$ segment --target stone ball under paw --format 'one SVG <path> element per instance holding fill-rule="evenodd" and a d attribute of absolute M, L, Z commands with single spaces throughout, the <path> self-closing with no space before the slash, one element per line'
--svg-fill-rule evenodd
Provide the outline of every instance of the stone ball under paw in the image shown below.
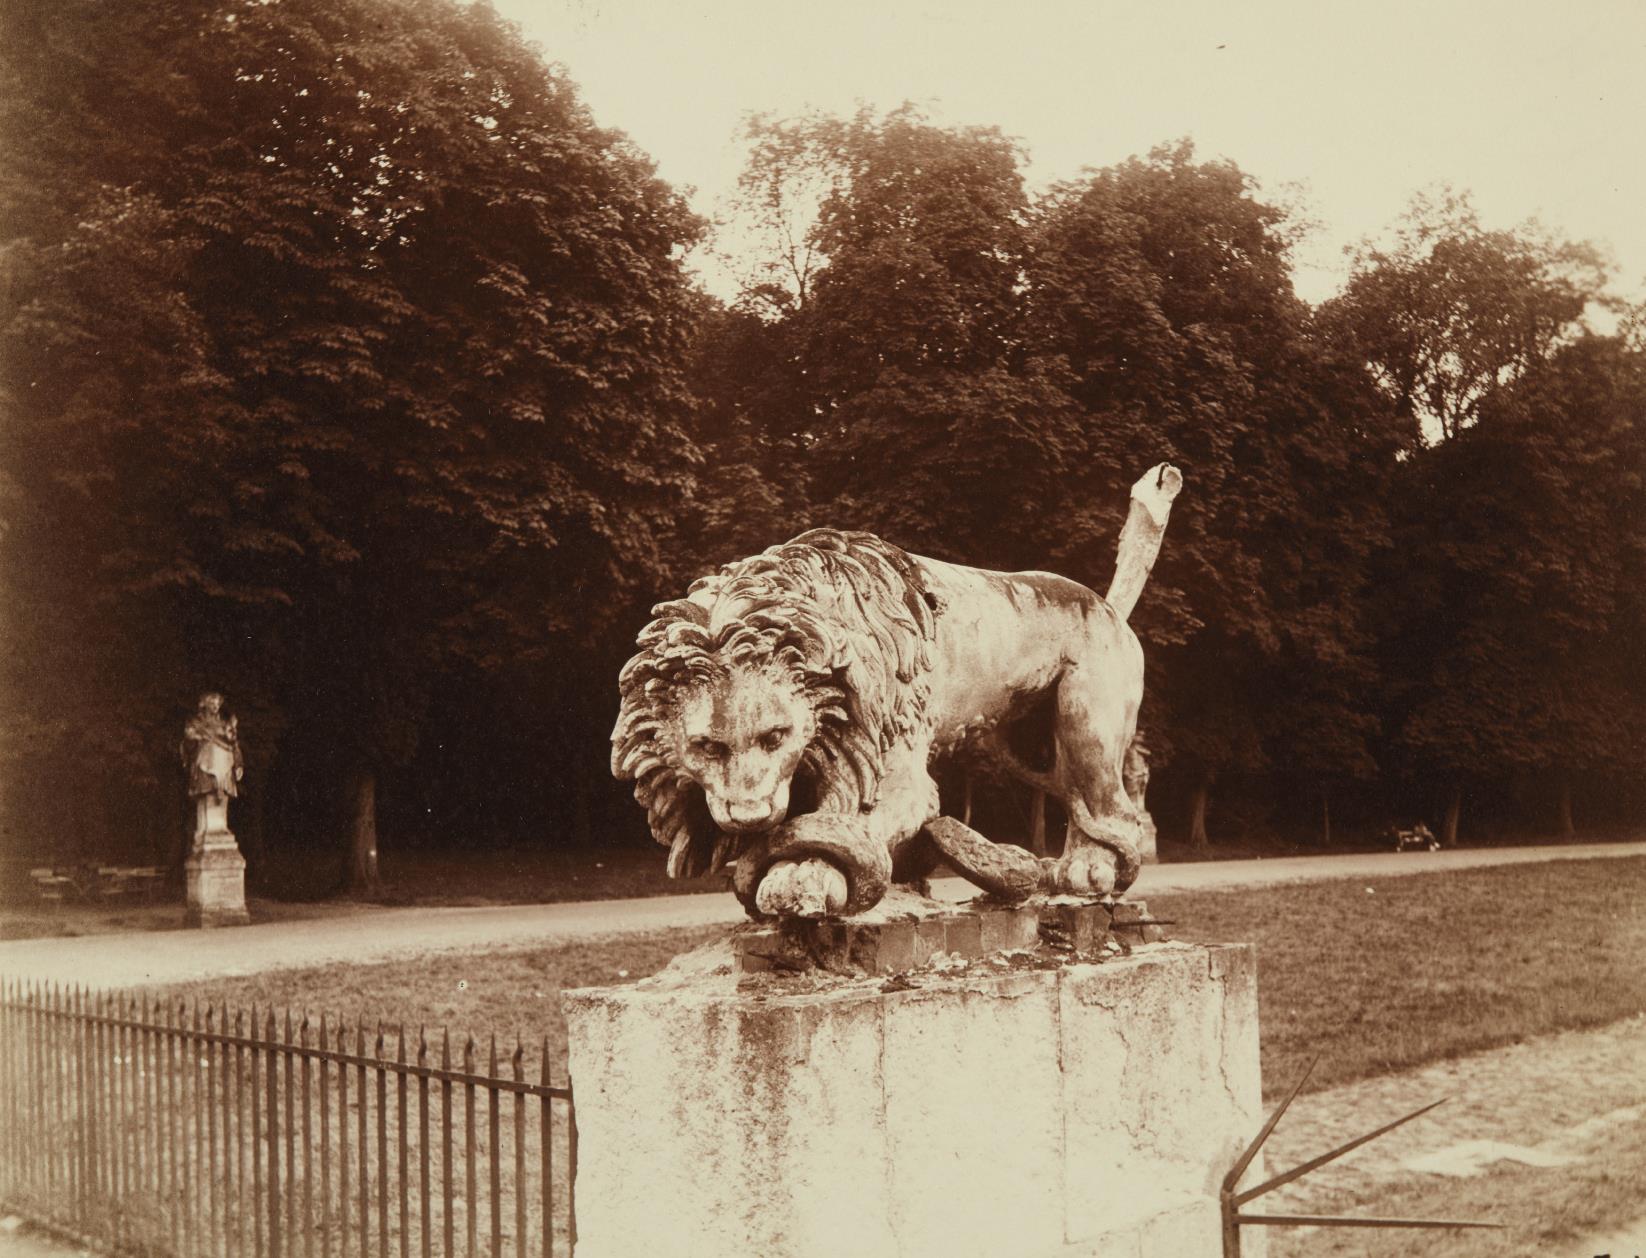
<path fill-rule="evenodd" d="M 780 860 L 771 865 L 760 882 L 755 899 L 757 909 L 763 914 L 786 917 L 819 918 L 840 914 L 846 906 L 849 892 L 845 875 L 831 863 L 819 857 L 800 860 Z"/>

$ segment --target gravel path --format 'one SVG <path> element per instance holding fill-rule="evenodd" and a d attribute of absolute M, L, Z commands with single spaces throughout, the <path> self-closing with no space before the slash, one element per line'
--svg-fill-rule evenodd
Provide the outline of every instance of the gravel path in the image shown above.
<path fill-rule="evenodd" d="M 706 926 L 743 920 L 743 912 L 729 893 L 521 906 L 395 909 L 363 906 L 351 911 L 331 905 L 322 919 L 273 922 L 213 931 L 182 930 L 0 942 L 0 976 L 110 988 L 165 984 L 284 968 L 387 959 L 433 951 L 557 944 L 617 934 Z M 1134 890 L 1139 898 L 1176 891 L 1248 887 L 1352 877 L 1376 878 L 1537 861 L 1616 858 L 1646 854 L 1646 842 L 1430 852 L 1359 854 L 1149 866 Z M 942 880 L 934 889 L 942 898 L 963 899 L 974 891 L 960 880 Z"/>

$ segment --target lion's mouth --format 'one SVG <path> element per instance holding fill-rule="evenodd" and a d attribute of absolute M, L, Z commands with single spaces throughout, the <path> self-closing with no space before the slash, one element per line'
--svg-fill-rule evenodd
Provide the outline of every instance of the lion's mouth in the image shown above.
<path fill-rule="evenodd" d="M 819 799 L 818 783 L 814 773 L 802 767 L 791 780 L 788 808 L 778 818 L 741 824 L 729 818 L 724 826 L 713 816 L 703 791 L 697 790 L 688 806 L 692 812 L 691 824 L 675 837 L 667 858 L 670 877 L 694 877 L 721 871 L 739 859 L 764 834 L 795 817 L 816 812 Z"/>

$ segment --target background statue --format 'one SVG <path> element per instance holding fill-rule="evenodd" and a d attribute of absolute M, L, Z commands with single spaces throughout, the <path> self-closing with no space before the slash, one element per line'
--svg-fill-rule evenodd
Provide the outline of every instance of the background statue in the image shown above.
<path fill-rule="evenodd" d="M 180 746 L 182 764 L 188 776 L 187 791 L 196 804 L 196 817 L 191 849 L 199 852 L 207 834 L 228 832 L 227 816 L 228 800 L 238 796 L 238 784 L 243 776 L 244 762 L 238 736 L 237 717 L 222 717 L 223 695 L 208 691 L 200 697 L 196 711 L 186 723 Z"/>
<path fill-rule="evenodd" d="M 1107 597 L 1052 573 L 992 573 L 914 556 L 870 534 L 817 529 L 693 584 L 686 598 L 658 606 L 620 677 L 621 709 L 613 735 L 613 772 L 632 780 L 674 876 L 690 876 L 736 863 L 733 889 L 755 914 L 814 917 L 863 911 L 879 901 L 891 880 L 918 882 L 944 857 L 986 891 L 1020 899 L 1036 891 L 1100 895 L 1128 887 L 1139 871 L 1138 818 L 1122 774 L 1144 688 L 1142 649 L 1126 621 L 1151 571 L 1181 475 L 1162 464 L 1137 482 Z M 1060 799 L 1070 819 L 1063 854 L 1054 861 L 991 841 L 940 811 L 932 761 L 961 749 Z M 1029 764 L 1011 747 L 1007 729 L 1047 709 L 1052 713 L 1049 764 Z"/>

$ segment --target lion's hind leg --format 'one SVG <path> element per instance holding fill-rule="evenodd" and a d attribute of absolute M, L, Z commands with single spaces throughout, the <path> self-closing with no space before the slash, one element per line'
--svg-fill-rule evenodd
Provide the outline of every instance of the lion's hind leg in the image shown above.
<path fill-rule="evenodd" d="M 1124 790 L 1122 770 L 1124 754 L 1134 732 L 1138 687 L 1123 686 L 1126 674 L 1095 667 L 1088 661 L 1070 668 L 1059 684 L 1057 704 L 1055 785 L 1069 817 L 1063 856 L 1053 865 L 1053 890 L 1082 895 L 1100 895 L 1123 891 L 1136 879 L 1141 866 L 1139 847 L 1141 827 L 1132 802 Z"/>

